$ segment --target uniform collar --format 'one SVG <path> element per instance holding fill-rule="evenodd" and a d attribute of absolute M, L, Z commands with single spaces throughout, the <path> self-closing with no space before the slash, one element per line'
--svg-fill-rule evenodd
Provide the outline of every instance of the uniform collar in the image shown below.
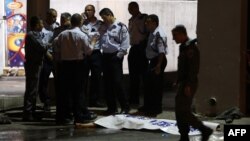
<path fill-rule="evenodd" d="M 74 27 L 70 30 L 77 30 L 81 31 L 82 30 L 78 27 Z"/>
<path fill-rule="evenodd" d="M 46 33 L 51 32 L 45 28 L 43 28 L 42 31 L 44 33 Z"/>
<path fill-rule="evenodd" d="M 85 25 L 86 25 L 90 24 L 94 26 L 95 25 L 99 23 L 99 21 L 95 16 L 95 21 L 94 22 L 86 21 Z"/>
<path fill-rule="evenodd" d="M 188 40 L 184 43 L 186 47 L 187 46 L 191 44 L 190 43 L 192 40 L 189 38 L 186 39 Z"/>
<path fill-rule="evenodd" d="M 184 49 L 185 48 L 189 45 L 191 40 L 190 39 L 189 37 L 184 43 L 181 43 L 180 48 L 180 49 Z"/>
<path fill-rule="evenodd" d="M 50 25 L 45 22 L 44 24 L 44 28 L 47 30 L 52 31 L 60 25 L 56 22 Z"/>
<path fill-rule="evenodd" d="M 34 35 L 32 36 L 39 37 L 43 38 L 44 37 L 44 33 L 42 31 L 38 32 L 40 31 L 32 31 L 30 32 Z"/>
<path fill-rule="evenodd" d="M 115 29 L 118 23 L 118 21 L 116 20 L 112 23 L 114 24 L 112 24 L 108 27 L 110 31 L 111 30 L 112 30 L 114 27 Z"/>
<path fill-rule="evenodd" d="M 157 32 L 159 32 L 160 29 L 158 25 L 157 27 L 152 34 L 155 36 Z"/>

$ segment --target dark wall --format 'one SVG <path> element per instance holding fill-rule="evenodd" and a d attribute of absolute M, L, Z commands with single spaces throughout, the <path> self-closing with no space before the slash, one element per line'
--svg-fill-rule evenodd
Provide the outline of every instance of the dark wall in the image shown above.
<path fill-rule="evenodd" d="M 247 93 L 246 99 L 247 107 L 247 112 L 249 116 L 250 114 L 250 103 L 249 105 L 250 101 L 250 2 L 248 2 L 247 20 L 247 26 L 248 24 L 247 29 L 247 53 L 246 51 L 247 56 L 246 61 L 247 59 L 246 65 L 247 63 L 247 69 L 246 67 L 247 75 L 247 83 L 246 81 L 247 85 L 246 87 Z"/>
<path fill-rule="evenodd" d="M 201 62 L 199 78 L 200 81 L 199 88 L 196 95 L 196 109 L 200 112 L 207 112 L 208 100 L 212 97 L 216 97 L 217 100 L 218 112 L 221 112 L 233 106 L 241 107 L 242 112 L 245 112 L 246 104 L 245 100 L 246 96 L 246 84 L 245 57 L 244 50 L 246 50 L 246 42 L 247 32 L 246 28 L 247 24 L 246 19 L 247 7 L 246 0 L 208 0 L 200 0 L 198 3 L 198 28 L 197 30 L 198 34 L 199 46 L 201 54 Z"/>
<path fill-rule="evenodd" d="M 29 24 L 30 17 L 35 16 L 39 16 L 43 19 L 45 19 L 46 13 L 46 12 L 49 8 L 49 5 L 50 1 L 48 0 L 27 0 L 27 20 Z M 28 24 L 28 32 L 30 28 Z"/>

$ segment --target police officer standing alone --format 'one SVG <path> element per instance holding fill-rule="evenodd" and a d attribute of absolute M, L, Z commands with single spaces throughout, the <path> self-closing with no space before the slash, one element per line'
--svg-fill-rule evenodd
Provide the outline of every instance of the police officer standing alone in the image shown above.
<path fill-rule="evenodd" d="M 152 117 L 156 117 L 158 114 L 162 113 L 162 107 L 163 85 L 163 77 L 165 68 L 167 64 L 166 54 L 167 52 L 167 38 L 165 33 L 159 26 L 159 20 L 157 15 L 152 14 L 147 17 L 146 20 L 145 24 L 147 29 L 150 33 L 147 45 L 146 52 L 146 56 L 149 62 L 149 65 L 147 71 L 146 77 L 146 81 L 144 99 L 144 105 L 138 109 L 138 113 L 136 113 L 136 114 L 148 116 Z"/>
<path fill-rule="evenodd" d="M 187 34 L 186 28 L 182 25 L 177 25 L 176 27 L 172 29 L 173 41 L 174 39 L 177 44 L 181 44 L 179 48 L 178 67 L 178 81 L 177 79 L 178 89 L 177 94 L 175 100 L 175 108 L 177 124 L 179 131 L 181 135 L 180 141 L 189 141 L 189 137 L 188 134 L 190 130 L 190 126 L 191 126 L 200 130 L 202 134 L 202 141 L 207 141 L 212 133 L 212 129 L 211 129 L 207 127 L 197 118 L 193 115 L 191 109 L 192 101 L 198 85 L 198 77 L 200 57 L 199 51 L 195 42 L 195 40 L 190 40 Z"/>
<path fill-rule="evenodd" d="M 112 11 L 108 8 L 103 8 L 99 13 L 104 22 L 104 23 L 106 27 L 106 32 L 101 34 L 100 45 L 103 51 L 103 70 L 104 86 L 107 105 L 108 109 L 102 114 L 104 115 L 108 115 L 115 114 L 117 111 L 116 97 L 117 97 L 121 107 L 121 113 L 127 114 L 129 112 L 130 108 L 128 102 L 127 97 L 124 92 L 122 84 L 123 70 L 123 58 L 126 53 L 127 53 L 127 49 L 129 48 L 129 35 L 128 31 L 126 27 L 123 23 L 116 21 Z"/>
<path fill-rule="evenodd" d="M 100 49 L 100 47 L 97 42 L 96 46 L 94 46 L 92 54 L 86 58 L 86 69 L 87 81 L 88 82 L 89 75 L 89 71 L 91 71 L 90 84 L 89 101 L 88 106 L 91 107 L 103 107 L 103 106 L 100 102 L 101 83 L 102 63 L 102 55 Z M 101 26 L 102 22 L 95 17 L 95 7 L 92 5 L 88 5 L 85 7 L 85 11 L 84 13 L 87 18 L 84 22 L 84 31 L 88 34 L 90 39 L 94 36 L 99 36 L 99 27 Z M 87 83 L 86 84 L 86 90 L 87 92 L 87 87 L 88 83 Z"/>
<path fill-rule="evenodd" d="M 145 20 L 147 16 L 147 14 L 142 14 L 139 10 L 139 6 L 137 2 L 130 2 L 128 6 L 128 10 L 129 12 L 132 16 L 129 20 L 129 27 L 130 41 L 131 47 L 128 56 L 128 61 L 130 84 L 129 96 L 129 100 L 130 104 L 137 105 L 139 105 L 140 99 L 139 100 L 140 94 L 140 86 L 141 82 L 145 83 L 145 81 L 142 81 L 145 75 L 146 69 L 147 71 L 148 62 L 145 54 L 145 50 L 147 45 L 147 41 L 148 33 L 146 30 L 145 25 Z"/>

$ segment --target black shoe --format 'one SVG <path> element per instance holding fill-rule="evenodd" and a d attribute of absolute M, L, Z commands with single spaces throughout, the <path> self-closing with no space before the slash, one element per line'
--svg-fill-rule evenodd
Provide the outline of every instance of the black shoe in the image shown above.
<path fill-rule="evenodd" d="M 106 106 L 98 102 L 90 102 L 89 105 L 89 107 L 95 107 L 102 108 Z"/>
<path fill-rule="evenodd" d="M 120 113 L 121 114 L 129 114 L 130 109 L 122 109 Z"/>
<path fill-rule="evenodd" d="M 143 106 L 141 107 L 139 107 L 138 110 L 140 112 L 144 112 L 145 111 L 145 107 Z"/>
<path fill-rule="evenodd" d="M 144 112 L 142 112 L 138 110 L 139 111 L 137 111 L 133 113 L 131 113 L 131 115 L 138 116 L 144 116 Z"/>
<path fill-rule="evenodd" d="M 180 140 L 178 141 L 189 141 L 189 136 L 187 135 L 181 135 Z"/>
<path fill-rule="evenodd" d="M 130 114 L 132 115 L 139 116 L 152 117 L 157 117 L 158 113 L 145 111 L 145 109 L 138 109 L 138 111 L 134 113 Z"/>
<path fill-rule="evenodd" d="M 158 114 L 157 113 L 145 112 L 144 111 L 144 116 L 149 117 L 157 117 Z"/>
<path fill-rule="evenodd" d="M 208 140 L 210 136 L 213 132 L 213 130 L 211 128 L 207 127 L 206 127 L 201 131 L 202 133 L 202 140 L 200 141 L 208 141 Z"/>
<path fill-rule="evenodd" d="M 45 111 L 43 112 L 50 112 L 51 110 L 49 104 L 44 104 L 43 110 Z"/>
<path fill-rule="evenodd" d="M 139 100 L 130 100 L 129 103 L 131 105 L 139 105 L 140 104 Z"/>
<path fill-rule="evenodd" d="M 113 115 L 118 114 L 117 111 L 109 110 L 105 110 L 107 111 L 102 111 L 104 112 L 100 113 L 100 115 L 105 116 Z"/>
<path fill-rule="evenodd" d="M 35 115 L 31 113 L 25 113 L 23 116 L 22 121 L 27 122 L 37 122 L 42 120 L 42 118 L 37 116 L 33 116 Z"/>
<path fill-rule="evenodd" d="M 88 112 L 88 113 L 83 115 L 80 117 L 75 119 L 75 123 L 88 123 L 92 122 L 97 118 L 97 114 L 96 114 L 93 112 Z"/>
<path fill-rule="evenodd" d="M 74 123 L 75 122 L 71 119 L 57 119 L 56 122 L 57 125 L 73 125 Z"/>

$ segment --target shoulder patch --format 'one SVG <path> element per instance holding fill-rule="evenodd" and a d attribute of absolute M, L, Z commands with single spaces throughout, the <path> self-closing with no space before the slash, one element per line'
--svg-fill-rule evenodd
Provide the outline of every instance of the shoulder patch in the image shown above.
<path fill-rule="evenodd" d="M 127 26 L 124 24 L 120 22 L 118 24 L 121 28 L 121 32 L 123 33 L 127 33 L 128 31 Z"/>

